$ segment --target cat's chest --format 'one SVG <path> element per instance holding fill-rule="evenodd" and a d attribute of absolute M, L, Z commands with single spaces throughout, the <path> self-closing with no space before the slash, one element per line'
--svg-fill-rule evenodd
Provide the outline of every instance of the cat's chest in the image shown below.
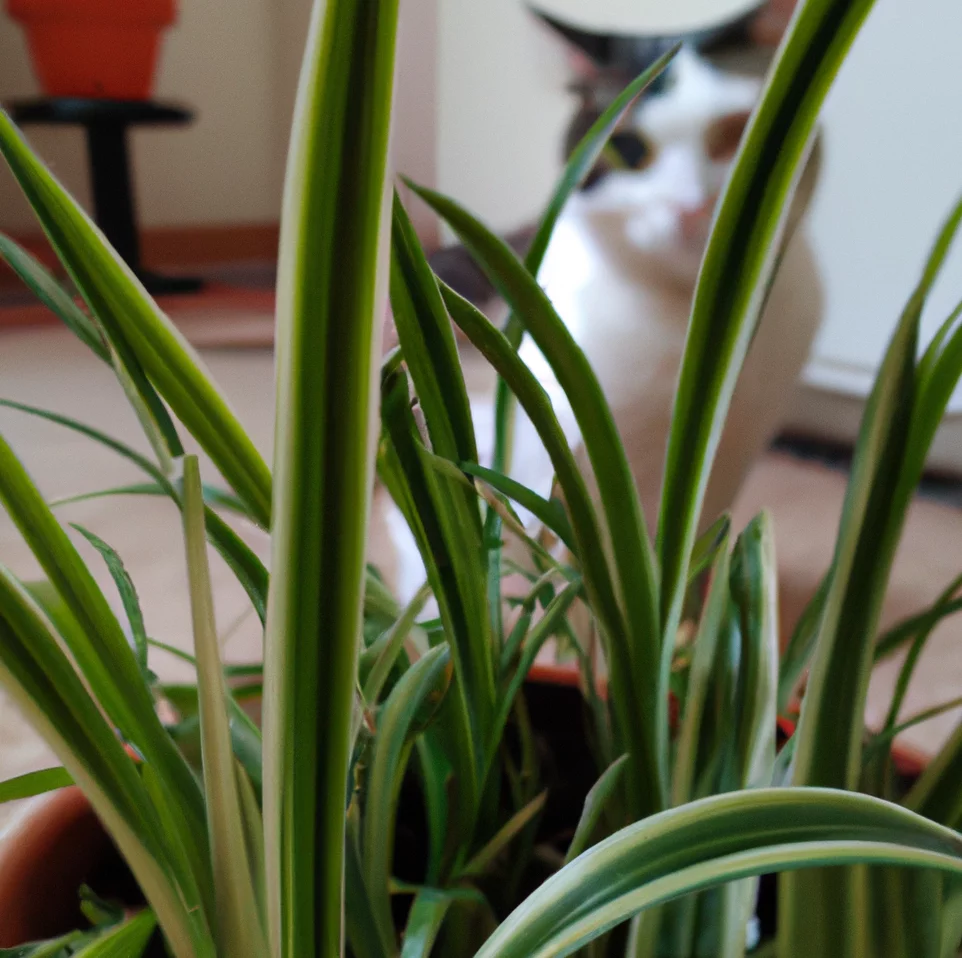
<path fill-rule="evenodd" d="M 566 216 L 560 220 L 538 278 L 565 324 L 588 357 L 612 406 L 634 401 L 640 394 L 654 399 L 661 391 L 672 391 L 685 339 L 690 300 L 686 292 L 670 285 L 659 285 L 641 271 L 634 273 L 621 257 L 613 256 L 611 246 L 619 241 L 617 236 L 601 234 L 578 217 Z"/>

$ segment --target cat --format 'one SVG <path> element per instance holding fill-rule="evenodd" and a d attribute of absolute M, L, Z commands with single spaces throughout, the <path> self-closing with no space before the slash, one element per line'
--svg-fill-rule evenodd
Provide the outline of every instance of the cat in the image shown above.
<path fill-rule="evenodd" d="M 631 109 L 612 138 L 610 146 L 561 215 L 537 278 L 596 372 L 621 433 L 647 521 L 653 527 L 657 513 L 667 437 L 694 289 L 715 206 L 758 95 L 773 49 L 792 12 L 793 3 L 774 0 L 733 24 L 687 37 L 623 37 L 588 33 L 542 15 L 541 20 L 567 43 L 578 77 L 572 88 L 579 102 L 566 136 L 566 155 L 626 83 L 681 39 L 685 44 L 664 74 Z M 802 222 L 817 179 L 821 146 L 816 141 L 793 201 L 778 272 L 734 398 L 701 515 L 705 526 L 730 507 L 751 465 L 777 433 L 822 317 L 822 294 L 815 260 Z M 486 278 L 463 248 L 453 247 L 430 258 L 437 275 L 498 322 L 505 313 Z M 551 492 L 552 465 L 529 421 L 518 410 L 510 474 L 545 497 Z M 591 476 L 572 411 L 549 366 L 529 337 L 519 351 L 545 388 L 589 482 Z M 528 224 L 505 238 L 523 255 L 535 232 Z"/>

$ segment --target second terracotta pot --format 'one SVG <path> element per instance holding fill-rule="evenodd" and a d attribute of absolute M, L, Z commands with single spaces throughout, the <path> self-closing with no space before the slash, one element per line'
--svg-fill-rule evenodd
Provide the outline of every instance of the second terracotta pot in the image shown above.
<path fill-rule="evenodd" d="M 162 31 L 175 20 L 176 0 L 7 0 L 7 12 L 25 28 L 33 66 L 43 91 L 47 96 L 143 100 L 151 96 L 159 54 Z"/>

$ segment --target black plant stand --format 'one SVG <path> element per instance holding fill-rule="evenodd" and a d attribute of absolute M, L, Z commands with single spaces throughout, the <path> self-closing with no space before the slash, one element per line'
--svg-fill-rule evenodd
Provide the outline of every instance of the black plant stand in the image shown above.
<path fill-rule="evenodd" d="M 85 129 L 87 141 L 95 220 L 114 247 L 152 294 L 169 294 L 193 292 L 203 287 L 203 281 L 196 278 L 159 275 L 143 268 L 141 258 L 127 136 L 128 128 L 134 126 L 183 125 L 194 119 L 191 111 L 179 107 L 151 102 L 69 98 L 46 98 L 11 103 L 11 114 L 18 124 L 79 125 Z"/>

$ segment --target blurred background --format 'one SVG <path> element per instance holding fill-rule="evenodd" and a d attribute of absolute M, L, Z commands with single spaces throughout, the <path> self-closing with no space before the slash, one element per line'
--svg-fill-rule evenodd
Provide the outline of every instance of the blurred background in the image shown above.
<path fill-rule="evenodd" d="M 857 418 L 846 399 L 863 394 L 939 219 L 961 187 L 962 125 L 958 108 L 962 63 L 953 45 L 962 30 L 962 7 L 950 0 L 879 0 L 839 79 L 824 112 L 826 162 L 810 223 L 827 291 L 827 313 L 794 418 L 798 427 L 848 440 Z M 164 36 L 156 83 L 156 99 L 188 105 L 197 115 L 188 128 L 136 130 L 132 136 L 138 206 L 146 261 L 188 269 L 202 263 L 273 259 L 288 130 L 309 0 L 180 0 L 176 22 Z M 396 156 L 401 171 L 452 194 L 497 227 L 507 229 L 529 221 L 542 205 L 560 165 L 560 141 L 573 104 L 565 88 L 568 66 L 559 43 L 515 0 L 411 0 L 403 5 Z M 80 129 L 31 126 L 30 139 L 78 198 L 89 199 L 87 164 Z M 0 13 L 0 100 L 23 99 L 39 92 L 22 29 Z M 0 176 L 0 229 L 24 239 L 36 231 L 30 213 L 10 177 Z M 962 276 L 962 256 L 956 254 L 929 316 L 928 331 L 951 306 L 951 289 Z M 935 457 L 961 469 L 957 441 L 938 444 Z M 435 242 L 432 223 L 420 222 L 425 240 Z M 962 399 L 951 410 L 962 414 Z"/>
<path fill-rule="evenodd" d="M 810 233 L 825 287 L 826 315 L 785 426 L 781 451 L 758 464 L 735 507 L 737 523 L 764 506 L 776 514 L 786 634 L 828 564 L 844 493 L 845 469 L 864 401 L 880 357 L 942 217 L 962 190 L 962 59 L 958 55 L 962 7 L 956 0 L 879 0 L 824 109 L 824 167 L 810 217 Z M 273 285 L 286 146 L 310 0 L 178 0 L 174 24 L 164 28 L 150 102 L 188 111 L 177 124 L 130 127 L 132 187 L 143 267 L 165 276 L 197 279 L 201 288 L 159 300 L 211 367 L 266 454 L 270 452 L 273 402 Z M 406 0 L 402 5 L 395 158 L 401 172 L 454 196 L 501 231 L 528 224 L 542 207 L 561 165 L 561 140 L 573 109 L 568 58 L 557 40 L 516 0 Z M 118 400 L 112 377 L 35 302 L 12 273 L 0 264 L 0 396 L 68 412 L 143 447 L 136 422 Z M 931 602 L 962 566 L 962 395 L 956 395 L 934 449 L 929 481 L 912 514 L 886 607 L 889 623 Z M 165 641 L 190 645 L 184 586 L 179 526 L 167 503 L 95 499 L 66 509 L 63 517 L 84 522 L 119 550 L 138 585 L 151 634 Z M 135 480 L 127 464 L 53 426 L 3 410 L 0 426 L 52 498 Z M 15 111 L 30 107 L 42 93 L 21 25 L 9 13 L 51 0 L 10 0 L 0 8 L 0 101 Z M 90 172 L 82 127 L 33 122 L 23 127 L 35 148 L 80 202 L 91 205 Z M 908 712 L 951 697 L 962 683 L 957 647 L 962 628 L 948 620 L 927 648 L 927 663 L 905 704 Z M 260 638 L 241 591 L 215 560 L 218 624 L 231 630 L 227 653 L 242 658 L 257 654 Z M 0 695 L 0 770 L 13 774 L 43 764 L 42 750 Z M 0 169 L 0 228 L 53 265 L 27 206 L 5 167 Z M 957 302 L 962 286 L 962 250 L 955 251 L 926 316 L 927 337 Z M 28 576 L 32 559 L 4 515 L 0 530 L 2 560 Z M 929 753 L 955 725 L 950 714 L 909 734 L 909 744 Z M 430 249 L 448 241 L 422 209 L 412 207 L 423 241 Z M 875 681 L 891 688 L 899 662 L 881 668 Z M 266 554 L 266 539 L 247 529 L 248 540 Z M 389 563 L 380 550 L 376 520 L 372 555 Z"/>

